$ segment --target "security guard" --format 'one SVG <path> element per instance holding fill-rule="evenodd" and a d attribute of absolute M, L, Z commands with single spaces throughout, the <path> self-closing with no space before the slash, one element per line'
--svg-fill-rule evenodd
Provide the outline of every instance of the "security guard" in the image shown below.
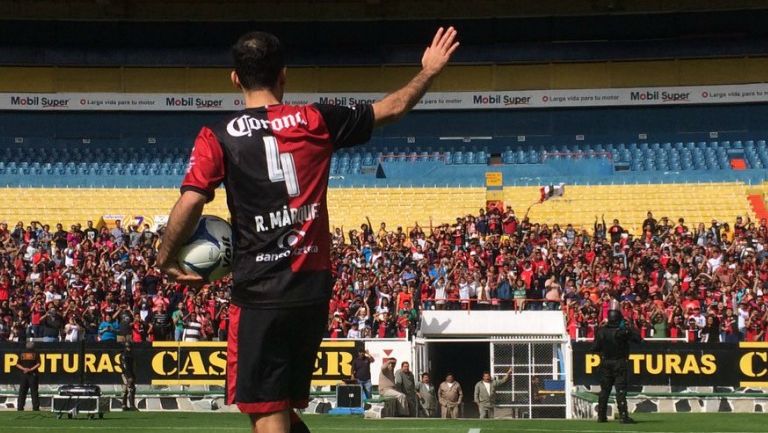
<path fill-rule="evenodd" d="M 136 388 L 135 383 L 134 360 L 130 341 L 126 341 L 124 345 L 124 349 L 121 356 L 121 366 L 122 372 L 121 377 L 123 382 L 122 411 L 137 410 L 135 402 L 135 394 Z"/>
<path fill-rule="evenodd" d="M 629 342 L 641 343 L 641 337 L 635 329 L 628 328 L 619 309 L 611 309 L 608 313 L 608 319 L 607 324 L 599 328 L 590 351 L 599 353 L 601 357 L 601 376 L 600 381 L 601 389 L 598 404 L 598 422 L 607 422 L 607 404 L 611 389 L 615 384 L 616 392 L 616 400 L 621 423 L 630 424 L 636 422 L 629 417 L 626 397 L 628 356 L 629 358 Z"/>
<path fill-rule="evenodd" d="M 32 405 L 34 411 L 40 411 L 40 406 L 38 389 L 39 383 L 39 376 L 40 358 L 34 348 L 34 343 L 30 341 L 26 343 L 25 350 L 21 352 L 18 363 L 15 365 L 22 373 L 22 377 L 19 389 L 17 404 L 17 411 L 24 411 L 27 394 L 29 391 L 31 394 Z"/>

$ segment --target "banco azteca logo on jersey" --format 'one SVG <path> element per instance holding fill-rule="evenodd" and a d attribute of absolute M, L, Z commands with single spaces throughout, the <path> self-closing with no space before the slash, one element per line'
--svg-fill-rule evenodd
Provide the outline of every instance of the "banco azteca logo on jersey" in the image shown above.
<path fill-rule="evenodd" d="M 315 245 L 302 245 L 306 235 L 306 231 L 295 229 L 291 229 L 279 237 L 276 242 L 279 249 L 277 252 L 269 253 L 260 253 L 256 255 L 255 262 L 273 262 L 294 256 L 306 254 L 313 254 L 318 252 L 318 247 Z"/>
<path fill-rule="evenodd" d="M 294 247 L 303 240 L 306 234 L 305 231 L 293 229 L 282 235 L 279 239 L 277 243 L 280 248 L 285 249 L 290 249 Z"/>

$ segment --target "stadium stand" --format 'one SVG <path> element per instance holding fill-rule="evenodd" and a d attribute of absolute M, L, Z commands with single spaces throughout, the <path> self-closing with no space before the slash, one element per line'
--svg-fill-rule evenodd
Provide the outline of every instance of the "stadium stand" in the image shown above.
<path fill-rule="evenodd" d="M 338 151 L 330 163 L 329 213 L 334 233 L 334 267 L 338 278 L 332 308 L 345 320 L 329 323 L 329 336 L 344 337 L 357 314 L 366 317 L 357 328 L 383 337 L 412 332 L 419 311 L 399 315 L 406 298 L 417 308 L 513 308 L 512 294 L 491 296 L 487 305 L 463 291 L 476 274 L 460 270 L 440 298 L 430 286 L 446 258 L 452 267 L 484 267 L 478 278 L 488 278 L 487 269 L 508 266 L 523 276 L 528 308 L 565 306 L 569 323 L 588 335 L 590 319 L 601 301 L 587 280 L 601 281 L 601 290 L 633 303 L 634 319 L 653 320 L 649 299 L 656 300 L 661 285 L 671 327 L 683 293 L 693 293 L 688 275 L 718 281 L 702 283 L 695 297 L 711 309 L 708 292 L 722 299 L 712 316 L 727 321 L 719 305 L 763 311 L 762 294 L 748 290 L 766 283 L 766 235 L 765 216 L 768 105 L 762 104 L 687 106 L 478 110 L 412 113 L 402 123 L 379 130 L 368 145 Z M 147 302 L 177 307 L 180 296 L 189 310 L 202 310 L 226 282 L 187 297 L 181 287 L 158 281 L 151 271 L 155 244 L 135 244 L 137 234 L 110 230 L 113 218 L 145 223 L 166 215 L 176 198 L 193 140 L 200 126 L 214 121 L 220 113 L 36 112 L 3 111 L 0 117 L 0 218 L 12 227 L 0 229 L 1 255 L 0 300 L 3 316 L 2 339 L 23 324 L 23 335 L 38 336 L 37 310 L 51 303 L 70 319 L 88 303 L 61 276 L 81 278 L 96 288 L 98 310 L 108 311 L 118 302 L 129 302 L 141 313 Z M 601 15 L 512 17 L 459 21 L 464 37 L 459 62 L 434 84 L 435 91 L 476 91 L 750 83 L 766 81 L 764 20 L 767 10 Z M 76 22 L 2 21 L 4 40 L 0 47 L 0 92 L 232 92 L 226 78 L 227 54 L 222 48 L 254 23 L 240 22 L 136 22 L 125 25 L 84 19 Z M 290 50 L 293 92 L 385 92 L 411 72 L 422 48 L 412 45 L 413 28 L 433 28 L 420 18 L 385 22 L 271 22 L 263 29 L 279 28 Z M 503 173 L 502 201 L 512 209 L 493 217 L 478 217 L 490 197 L 482 181 L 488 171 Z M 566 285 L 560 247 L 567 244 L 574 266 L 591 265 Z M 566 195 L 537 205 L 540 185 L 566 182 Z M 119 280 L 115 264 L 128 267 L 144 287 L 131 297 L 128 279 Z M 107 231 L 86 242 L 76 225 L 90 220 Z M 227 217 L 225 192 L 221 189 L 205 213 Z M 368 267 L 380 253 L 396 268 L 373 276 Z M 378 314 L 383 297 L 396 302 L 380 334 Z M 738 271 L 749 273 L 746 282 L 721 274 L 726 259 Z M 219 321 L 222 304 L 201 313 L 204 321 Z M 649 235 L 644 229 L 648 210 L 660 217 Z M 57 236 L 32 222 L 65 227 Z M 632 297 L 621 293 L 625 281 L 637 290 Z M 154 338 L 139 324 L 138 339 Z M 746 334 L 745 324 L 739 338 L 760 338 L 760 333 Z M 766 325 L 765 317 L 753 321 L 756 330 Z M 99 44 L 92 44 L 92 34 L 104 35 Z M 610 254 L 616 242 L 624 253 Z M 472 253 L 489 262 L 477 265 Z M 653 269 L 659 263 L 670 276 Z M 615 268 L 627 278 L 611 276 Z"/>
<path fill-rule="evenodd" d="M 513 319 L 562 314 L 571 342 L 592 338 L 613 300 L 619 300 L 625 319 L 654 344 L 693 350 L 684 343 L 768 342 L 768 103 L 731 100 L 691 104 L 547 107 L 473 103 L 472 110 L 417 110 L 397 124 L 377 129 L 368 145 L 338 150 L 330 162 L 328 200 L 334 282 L 325 339 L 426 337 L 418 332 L 424 310 L 458 310 L 454 314 L 482 324 L 482 309 Z M 34 14 L 24 1 L 4 2 L 9 18 L 0 17 L 0 93 L 222 94 L 235 92 L 228 79 L 230 59 L 226 49 L 240 33 L 257 28 L 277 33 L 288 47 L 289 93 L 388 92 L 413 75 L 423 48 L 413 42 L 449 19 L 462 30 L 462 50 L 431 90 L 489 95 L 499 92 L 600 89 L 702 86 L 733 85 L 761 89 L 768 80 L 768 7 L 752 1 L 654 2 L 535 0 L 477 2 L 469 9 L 464 0 L 367 2 L 295 0 L 261 7 L 248 0 L 180 0 L 174 5 L 144 0 L 136 8 L 120 8 L 118 2 L 67 2 L 66 7 L 45 0 Z M 230 278 L 195 289 L 167 281 L 154 265 L 163 224 L 178 195 L 196 133 L 225 113 L 205 110 L 140 112 L 13 108 L 0 110 L 0 345 L 10 341 L 150 341 L 185 340 L 185 330 L 199 331 L 199 341 L 226 340 Z M 519 340 L 489 333 L 512 350 L 507 353 L 490 346 L 492 374 L 503 373 L 511 355 L 515 376 L 499 404 L 518 406 L 527 399 L 527 413 L 515 407 L 509 417 L 553 417 L 551 407 L 572 390 L 570 356 L 553 346 L 537 352 L 529 335 Z M 753 385 L 714 386 L 705 379 L 691 388 L 675 383 L 633 388 L 635 411 L 767 411 L 764 400 Z M 157 384 L 140 393 L 159 397 L 141 410 L 223 410 L 219 386 Z M 430 371 L 439 380 L 441 355 L 412 339 L 414 372 Z M 577 387 L 575 415 L 589 418 L 594 408 L 593 395 Z M 228 218 L 226 192 L 220 188 L 203 213 Z M 541 186 L 564 183 L 565 195 L 542 201 Z M 9 407 L 11 386 L 0 385 L 0 410 Z M 469 364 L 474 347 L 445 362 Z M 114 410 L 119 409 L 117 387 L 104 386 Z M 486 188 L 486 174 L 503 176 L 502 187 Z M 100 335 L 100 325 L 116 323 L 116 335 Z M 562 374 L 543 375 L 537 358 Z M 249 22 L 256 7 L 261 23 Z M 433 2 L 440 16 L 428 17 Z"/>
<path fill-rule="evenodd" d="M 747 198 L 748 187 L 742 183 L 707 183 L 701 184 L 658 184 L 634 185 L 568 186 L 567 197 L 532 207 L 529 215 L 533 220 L 550 224 L 571 225 L 580 229 L 592 229 L 595 216 L 604 214 L 620 220 L 631 233 L 640 234 L 646 210 L 652 210 L 683 218 L 690 223 L 707 222 L 714 218 L 721 221 L 732 221 L 738 215 L 756 217 Z M 102 215 L 141 216 L 148 219 L 156 215 L 166 215 L 178 196 L 178 190 L 166 188 L 149 189 L 129 188 L 6 188 L 1 190 L 4 199 L 0 204 L 0 219 L 7 221 L 39 221 L 45 224 L 62 223 L 66 226 L 91 220 L 97 223 Z M 441 187 L 434 188 L 393 187 L 389 188 L 330 188 L 328 197 L 331 226 L 353 228 L 368 217 L 375 221 L 384 221 L 391 227 L 411 228 L 417 223 L 427 228 L 431 219 L 434 223 L 450 221 L 456 217 L 476 213 L 485 206 L 486 192 L 485 188 Z M 504 202 L 514 207 L 519 217 L 525 213 L 525 209 L 539 199 L 539 187 L 505 187 Z M 226 197 L 223 188 L 206 208 L 207 213 L 227 218 Z"/>
<path fill-rule="evenodd" d="M 392 146 L 371 144 L 337 152 L 331 162 L 330 175 L 357 175 L 376 167 L 381 163 L 399 163 L 428 162 L 449 165 L 487 165 L 492 152 L 491 147 L 499 150 L 503 163 L 511 165 L 540 165 L 552 160 L 605 160 L 616 168 L 636 172 L 679 172 L 703 170 L 713 173 L 719 170 L 732 170 L 731 159 L 737 156 L 744 156 L 742 170 L 763 169 L 768 163 L 768 154 L 764 140 L 735 141 L 637 143 L 562 145 L 488 145 Z M 60 146 L 24 145 L 27 141 L 40 141 L 21 138 L 18 144 L 0 148 L 0 178 L 8 184 L 17 183 L 23 185 L 31 182 L 30 175 L 41 181 L 48 177 L 72 176 L 72 186 L 92 186 L 77 177 L 89 178 L 91 183 L 98 183 L 101 176 L 164 176 L 176 181 L 184 174 L 189 147 L 171 147 L 151 148 L 146 145 L 138 146 L 97 147 L 90 144 L 95 140 L 86 139 L 88 144 L 65 144 Z M 183 142 L 182 138 L 173 138 L 168 141 Z"/>
<path fill-rule="evenodd" d="M 591 336 L 612 295 L 622 301 L 627 319 L 633 320 L 647 337 L 684 337 L 691 341 L 764 341 L 768 325 L 763 292 L 768 276 L 768 224 L 764 218 L 757 224 L 747 215 L 705 224 L 657 212 L 658 220 L 648 213 L 642 224 L 644 230 L 634 236 L 617 221 L 609 226 L 602 220 L 580 231 L 569 223 L 547 224 L 513 212 L 489 209 L 485 212 L 448 218 L 446 222 L 392 229 L 393 225 L 372 227 L 369 218 L 359 229 L 333 230 L 332 262 L 336 279 L 327 335 L 331 338 L 377 336 L 382 337 L 406 337 L 416 329 L 420 309 L 564 309 L 572 337 Z M 96 231 L 73 224 L 69 230 L 21 222 L 13 228 L 0 223 L 0 261 L 14 265 L 4 268 L 0 280 L 0 339 L 97 340 L 98 323 L 122 321 L 121 334 L 134 341 L 181 339 L 183 326 L 203 327 L 203 340 L 223 338 L 226 327 L 226 278 L 196 293 L 164 281 L 153 268 L 157 234 L 147 227 L 143 232 L 100 224 Z M 740 185 L 707 185 L 698 190 L 681 187 L 682 195 L 712 195 L 721 199 Z M 347 191 L 342 199 L 375 200 L 383 207 L 395 204 L 364 190 Z M 474 190 L 447 191 L 444 200 L 452 200 L 454 210 L 459 200 L 472 200 Z M 194 313 L 172 330 L 168 318 L 181 307 Z M 49 200 L 80 200 L 85 196 L 49 190 Z M 138 190 L 136 200 L 171 199 L 171 189 L 154 196 Z M 625 190 L 606 190 L 585 199 L 598 201 Z M 108 195 L 111 191 L 82 190 L 88 199 Z M 422 190 L 420 198 L 426 201 L 435 196 L 435 190 Z M 659 186 L 650 186 L 639 194 L 652 196 Z M 666 209 L 687 211 L 688 203 L 683 203 Z M 127 305 L 132 314 L 123 314 L 117 305 Z M 557 199 L 543 203 L 542 208 L 558 203 Z M 518 189 L 527 199 L 532 190 Z M 344 211 L 331 205 L 334 215 Z M 578 197 L 590 190 L 573 192 Z M 702 212 L 709 219 L 713 213 Z"/>

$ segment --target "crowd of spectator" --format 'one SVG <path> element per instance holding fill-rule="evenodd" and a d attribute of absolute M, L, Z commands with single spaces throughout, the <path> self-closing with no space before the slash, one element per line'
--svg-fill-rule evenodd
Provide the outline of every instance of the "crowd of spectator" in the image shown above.
<path fill-rule="evenodd" d="M 595 328 L 604 320 L 612 302 L 619 302 L 627 322 L 638 328 L 645 338 L 673 338 L 704 342 L 768 341 L 768 225 L 738 218 L 732 223 L 714 221 L 688 228 L 684 220 L 655 219 L 649 211 L 641 234 L 629 234 L 616 219 L 610 225 L 598 217 L 590 229 L 536 223 L 507 209 L 480 209 L 478 214 L 457 218 L 455 223 L 390 229 L 382 222 L 376 230 L 369 220 L 358 229 L 333 228 L 332 237 L 332 271 L 335 277 L 326 337 L 333 338 L 367 338 L 408 337 L 416 330 L 422 309 L 508 310 L 511 315 L 527 310 L 563 310 L 571 338 L 594 336 Z M 159 235 L 146 226 L 95 228 L 90 220 L 84 228 L 76 224 L 65 230 L 59 223 L 55 230 L 36 222 L 11 228 L 0 223 L 0 340 L 81 341 L 225 340 L 227 330 L 230 280 L 226 278 L 197 290 L 166 281 L 154 266 Z"/>
<path fill-rule="evenodd" d="M 166 281 L 154 265 L 158 236 L 148 225 L 123 227 L 119 220 L 113 228 L 95 228 L 92 221 L 88 221 L 85 228 L 78 224 L 72 225 L 67 232 L 59 223 L 53 231 L 48 225 L 32 222 L 26 227 L 21 221 L 11 230 L 6 223 L 0 223 L 0 340 L 21 341 L 32 339 L 45 342 L 62 341 L 129 341 L 136 342 L 170 340 L 194 341 L 226 338 L 229 282 L 226 278 L 197 291 Z"/>
<path fill-rule="evenodd" d="M 628 324 L 639 329 L 644 338 L 667 338 L 703 342 L 768 341 L 768 226 L 763 219 L 757 225 L 747 217 L 730 222 L 712 220 L 689 228 L 681 217 L 675 223 L 664 217 L 657 220 L 649 210 L 640 234 L 630 234 L 616 219 L 610 224 L 598 216 L 590 229 L 536 223 L 507 209 L 480 209 L 478 214 L 457 218 L 454 224 L 423 227 L 416 222 L 412 228 L 391 230 L 382 222 L 377 231 L 369 220 L 357 230 L 333 230 L 333 269 L 337 277 L 333 292 L 329 330 L 330 337 L 402 337 L 415 330 L 420 309 L 500 309 L 515 314 L 523 310 L 562 309 L 566 317 L 568 334 L 573 338 L 591 338 L 612 304 L 619 303 Z"/>

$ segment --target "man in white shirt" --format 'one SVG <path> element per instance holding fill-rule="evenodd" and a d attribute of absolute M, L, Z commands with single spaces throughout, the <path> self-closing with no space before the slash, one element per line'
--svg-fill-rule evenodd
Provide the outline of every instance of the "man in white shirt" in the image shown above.
<path fill-rule="evenodd" d="M 738 328 L 740 335 L 740 339 L 743 340 L 746 333 L 746 322 L 749 317 L 749 308 L 746 302 L 741 302 L 738 308 L 737 314 Z"/>
<path fill-rule="evenodd" d="M 454 419 L 459 418 L 460 408 L 463 402 L 463 392 L 460 384 L 456 381 L 451 373 L 448 373 L 444 382 L 438 387 L 438 399 L 441 409 L 442 418 L 447 418 Z"/>
<path fill-rule="evenodd" d="M 417 246 L 415 251 L 412 253 L 412 257 L 415 262 L 419 262 L 424 259 L 424 257 L 423 250 L 421 246 Z"/>
<path fill-rule="evenodd" d="M 437 309 L 443 309 L 445 304 L 446 296 L 446 290 L 447 284 L 444 277 L 440 276 L 433 284 L 435 291 L 435 304 L 437 305 Z"/>
<path fill-rule="evenodd" d="M 479 410 L 479 418 L 494 418 L 494 408 L 496 396 L 496 388 L 501 385 L 509 381 L 512 374 L 512 368 L 510 368 L 504 377 L 500 379 L 493 380 L 489 372 L 484 372 L 481 381 L 477 382 L 474 389 L 474 401 L 477 405 Z"/>
<path fill-rule="evenodd" d="M 32 262 L 33 257 L 38 250 L 37 245 L 37 241 L 33 239 L 32 239 L 26 247 L 24 257 L 24 261 L 28 262 Z"/>
<path fill-rule="evenodd" d="M 360 339 L 361 337 L 361 333 L 359 329 L 358 323 L 352 323 L 351 328 L 348 332 L 347 337 L 349 339 Z"/>
<path fill-rule="evenodd" d="M 426 415 L 427 418 L 431 418 L 436 415 L 437 403 L 437 399 L 435 393 L 435 387 L 430 382 L 430 377 L 429 373 L 423 373 L 421 376 L 421 381 L 418 385 L 416 390 L 422 412 Z"/>
<path fill-rule="evenodd" d="M 699 307 L 694 307 L 691 315 L 690 318 L 694 320 L 697 328 L 699 329 L 703 329 L 706 325 L 706 316 L 701 312 L 701 308 Z"/>
<path fill-rule="evenodd" d="M 707 264 L 710 271 L 712 273 L 716 272 L 719 267 L 721 266 L 722 262 L 722 254 L 717 247 L 714 250 L 714 256 L 707 261 Z"/>

